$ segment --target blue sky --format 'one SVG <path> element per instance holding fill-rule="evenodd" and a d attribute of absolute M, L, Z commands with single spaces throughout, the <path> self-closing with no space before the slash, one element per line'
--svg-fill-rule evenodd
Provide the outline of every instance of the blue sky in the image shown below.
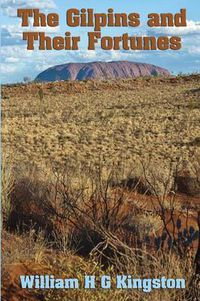
<path fill-rule="evenodd" d="M 1 3 L 1 68 L 1 83 L 21 82 L 26 75 L 33 79 L 42 71 L 49 67 L 59 64 L 70 62 L 80 62 L 102 60 L 102 61 L 121 60 L 126 60 L 150 63 L 158 65 L 166 68 L 170 71 L 176 73 L 182 72 L 184 73 L 200 71 L 200 23 L 199 0 L 117 0 L 114 1 L 80 0 L 67 1 L 63 0 L 56 1 L 52 0 L 2 0 Z M 79 9 L 84 8 L 92 8 L 97 12 L 107 12 L 107 8 L 113 8 L 115 12 L 136 12 L 140 13 L 141 19 L 141 23 L 140 27 L 134 28 L 111 28 L 102 30 L 102 35 L 120 35 L 125 32 L 131 35 L 158 35 L 181 36 L 183 45 L 181 51 L 122 51 L 104 51 L 97 47 L 96 51 L 87 51 L 87 31 L 93 31 L 93 28 L 68 28 L 65 22 L 65 14 L 67 9 L 75 7 Z M 60 24 L 59 28 L 47 28 L 46 33 L 51 36 L 58 35 L 63 35 L 67 31 L 71 31 L 73 36 L 81 35 L 81 42 L 79 51 L 38 51 L 37 49 L 33 51 L 27 51 L 26 44 L 22 40 L 22 29 L 20 25 L 20 19 L 16 17 L 17 8 L 39 8 L 43 12 L 57 12 L 60 16 Z M 187 8 L 187 27 L 181 28 L 148 28 L 145 24 L 148 13 L 155 12 L 159 13 L 166 12 L 177 13 L 181 8 Z"/>

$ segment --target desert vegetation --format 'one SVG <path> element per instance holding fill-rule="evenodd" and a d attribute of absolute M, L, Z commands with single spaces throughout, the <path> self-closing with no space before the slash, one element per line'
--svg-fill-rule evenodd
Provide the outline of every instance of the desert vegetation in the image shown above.
<path fill-rule="evenodd" d="M 200 216 L 200 165 L 199 142 L 200 75 L 191 75 L 165 78 L 153 77 L 121 80 L 42 83 L 34 83 L 6 86 L 2 86 L 2 138 L 3 150 L 2 177 L 3 257 L 3 286 L 2 291 L 4 300 L 91 300 L 136 300 L 140 301 L 153 300 L 171 301 L 180 300 L 199 300 L 200 251 L 199 238 Z M 145 293 L 140 290 L 100 290 L 72 290 L 24 291 L 20 289 L 18 276 L 24 273 L 52 274 L 61 277 L 73 276 L 82 279 L 85 274 L 110 275 L 114 278 L 117 273 L 132 275 L 136 278 L 159 278 L 163 276 L 186 279 L 187 288 L 183 290 L 154 290 L 150 293 Z"/>

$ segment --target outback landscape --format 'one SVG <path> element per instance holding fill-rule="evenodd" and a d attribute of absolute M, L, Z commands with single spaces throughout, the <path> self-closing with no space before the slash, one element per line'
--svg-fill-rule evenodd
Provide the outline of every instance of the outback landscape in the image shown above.
<path fill-rule="evenodd" d="M 171 76 L 170 74 L 153 74 L 131 78 L 96 79 L 91 77 L 80 81 L 64 80 L 52 82 L 34 82 L 2 86 L 2 206 L 3 228 L 2 235 L 3 273 L 2 300 L 23 301 L 41 300 L 62 301 L 69 300 L 86 301 L 90 300 L 145 301 L 155 300 L 170 301 L 199 300 L 200 250 L 200 74 Z M 152 290 L 151 294 L 138 290 L 103 289 L 87 290 L 21 290 L 19 283 L 19 274 L 46 274 L 62 277 L 78 277 L 82 279 L 84 275 L 114 275 L 119 274 L 134 275 L 134 278 L 158 278 L 162 277 L 186 279 L 187 288 L 183 290 Z"/>

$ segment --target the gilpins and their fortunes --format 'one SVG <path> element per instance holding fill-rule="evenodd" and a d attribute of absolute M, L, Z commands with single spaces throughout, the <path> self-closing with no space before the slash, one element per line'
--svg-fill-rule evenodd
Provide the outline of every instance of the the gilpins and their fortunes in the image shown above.
<path fill-rule="evenodd" d="M 119 36 L 112 37 L 108 36 L 102 36 L 101 29 L 105 27 L 138 27 L 140 24 L 140 15 L 134 12 L 129 14 L 125 13 L 115 13 L 112 8 L 108 9 L 106 13 L 94 13 L 94 9 L 86 9 L 84 8 L 80 10 L 74 8 L 66 11 L 66 22 L 69 27 L 94 27 L 94 32 L 88 32 L 88 50 L 94 50 L 99 43 L 103 50 L 118 50 L 122 49 L 127 50 L 165 50 L 169 49 L 174 50 L 179 50 L 181 47 L 181 38 L 176 36 L 169 37 L 165 36 L 156 37 L 154 36 L 130 36 L 127 32 Z M 66 32 L 64 37 L 60 36 L 53 37 L 49 36 L 44 32 L 32 32 L 23 32 L 23 39 L 27 41 L 27 50 L 35 50 L 35 42 L 38 41 L 38 48 L 41 50 L 78 50 L 79 48 L 80 36 L 72 36 L 70 32 Z M 22 26 L 24 27 L 29 26 L 29 18 L 33 18 L 33 26 L 38 27 L 43 27 L 47 26 L 51 27 L 55 27 L 59 26 L 59 14 L 53 13 L 46 15 L 42 13 L 37 9 L 18 9 L 18 17 L 22 17 Z M 149 14 L 147 24 L 150 27 L 182 27 L 187 26 L 186 19 L 186 9 L 181 9 L 179 13 L 174 14 L 168 13 L 163 13 L 159 14 L 153 13 Z"/>

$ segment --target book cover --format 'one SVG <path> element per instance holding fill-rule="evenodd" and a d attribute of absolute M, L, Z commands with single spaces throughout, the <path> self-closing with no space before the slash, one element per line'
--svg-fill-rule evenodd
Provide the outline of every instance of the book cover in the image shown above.
<path fill-rule="evenodd" d="M 1 259 L 1 300 L 6 301 L 145 301 L 200 301 L 200 94 L 200 24 L 199 1 L 174 0 L 108 1 L 2 0 L 1 5 Z"/>

